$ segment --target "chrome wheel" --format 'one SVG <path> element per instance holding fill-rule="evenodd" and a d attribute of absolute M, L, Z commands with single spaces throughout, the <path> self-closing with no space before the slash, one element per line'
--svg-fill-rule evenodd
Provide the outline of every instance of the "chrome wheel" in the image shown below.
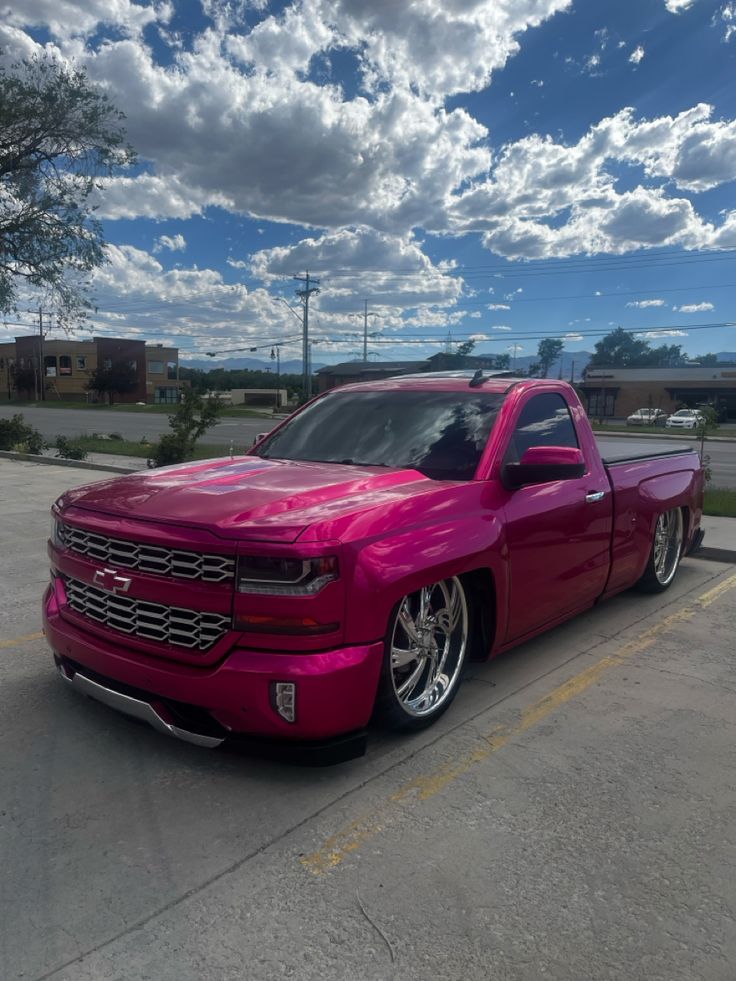
<path fill-rule="evenodd" d="M 454 577 L 433 584 L 403 598 L 396 614 L 390 639 L 390 676 L 394 694 L 402 710 L 409 716 L 415 718 L 427 718 L 440 710 L 452 697 L 459 680 L 468 644 L 468 609 L 464 590 L 459 579 Z"/>
<path fill-rule="evenodd" d="M 663 513 L 658 518 L 654 533 L 653 554 L 653 571 L 659 586 L 667 586 L 674 577 L 677 570 L 683 543 L 683 519 L 681 509 L 677 508 Z"/>

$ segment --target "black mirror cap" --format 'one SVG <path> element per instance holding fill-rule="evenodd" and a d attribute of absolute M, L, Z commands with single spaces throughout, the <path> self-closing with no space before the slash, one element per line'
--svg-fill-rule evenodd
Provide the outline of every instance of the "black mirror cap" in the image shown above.
<path fill-rule="evenodd" d="M 502 484 L 509 490 L 515 490 L 527 485 L 545 483 L 560 480 L 578 479 L 584 476 L 586 468 L 584 463 L 527 464 L 523 463 L 509 463 L 504 466 L 501 473 Z"/>

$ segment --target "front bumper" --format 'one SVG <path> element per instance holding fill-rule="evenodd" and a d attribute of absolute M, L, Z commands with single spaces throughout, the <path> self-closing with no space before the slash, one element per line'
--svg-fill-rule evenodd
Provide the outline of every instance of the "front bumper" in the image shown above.
<path fill-rule="evenodd" d="M 45 634 L 65 680 L 72 681 L 76 672 L 95 684 L 112 692 L 166 710 L 159 713 L 174 729 L 179 728 L 190 734 L 211 737 L 221 734 L 230 742 L 250 737 L 293 744 L 303 741 L 319 743 L 364 729 L 372 714 L 383 655 L 382 641 L 318 653 L 285 654 L 235 648 L 217 665 L 202 667 L 175 663 L 147 656 L 80 629 L 63 618 L 52 589 L 47 589 L 43 605 Z M 272 708 L 270 686 L 275 681 L 296 683 L 296 722 L 288 723 Z M 91 686 L 84 692 L 125 710 L 121 700 L 100 697 Z M 142 710 L 127 713 L 143 716 Z"/>

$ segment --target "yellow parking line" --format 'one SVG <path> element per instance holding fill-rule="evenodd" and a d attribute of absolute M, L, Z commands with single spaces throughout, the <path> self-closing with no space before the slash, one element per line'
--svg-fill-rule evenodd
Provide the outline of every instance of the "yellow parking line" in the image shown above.
<path fill-rule="evenodd" d="M 299 859 L 306 869 L 316 875 L 322 875 L 341 864 L 346 857 L 378 834 L 396 813 L 395 807 L 405 801 L 424 801 L 434 796 L 473 767 L 504 747 L 511 739 L 531 729 L 562 706 L 597 683 L 606 672 L 651 647 L 658 637 L 676 624 L 691 620 L 699 610 L 710 605 L 726 592 L 736 587 L 736 574 L 697 598 L 694 605 L 672 613 L 615 652 L 575 675 L 524 710 L 516 723 L 506 726 L 497 726 L 484 735 L 481 744 L 431 772 L 419 775 L 394 792 L 376 812 L 352 823 L 327 839 L 318 850 Z"/>
<path fill-rule="evenodd" d="M 44 637 L 43 631 L 38 631 L 33 633 L 21 636 L 8 640 L 0 640 L 0 649 L 4 649 L 13 648 L 27 642 L 38 640 Z"/>

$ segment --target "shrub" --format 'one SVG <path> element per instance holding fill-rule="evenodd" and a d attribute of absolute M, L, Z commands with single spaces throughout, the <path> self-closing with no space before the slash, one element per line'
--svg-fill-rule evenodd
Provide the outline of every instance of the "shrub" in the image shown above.
<path fill-rule="evenodd" d="M 57 458 L 76 460 L 84 460 L 88 455 L 87 451 L 82 444 L 78 441 L 61 436 L 57 436 L 55 444 L 57 451 Z"/>
<path fill-rule="evenodd" d="M 25 423 L 22 414 L 15 414 L 9 419 L 0 419 L 0 450 L 16 450 L 29 453 L 40 454 L 46 444 L 40 432 L 33 427 Z"/>
<path fill-rule="evenodd" d="M 186 388 L 182 393 L 182 399 L 176 409 L 169 417 L 169 425 L 173 432 L 164 435 L 152 449 L 152 455 L 148 462 L 149 467 L 165 466 L 186 461 L 191 457 L 197 440 L 210 428 L 218 422 L 223 406 L 219 399 L 206 399 Z"/>

